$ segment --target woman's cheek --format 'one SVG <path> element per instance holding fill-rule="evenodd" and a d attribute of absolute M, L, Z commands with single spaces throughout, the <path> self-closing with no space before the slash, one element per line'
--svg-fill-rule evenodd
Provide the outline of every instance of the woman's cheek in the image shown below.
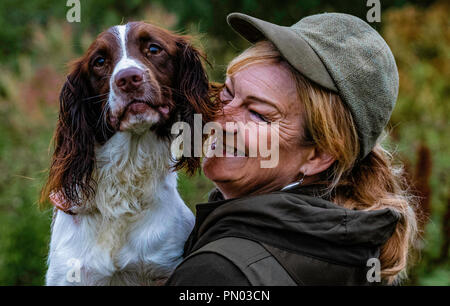
<path fill-rule="evenodd" d="M 270 153 L 272 129 L 270 124 L 265 123 L 261 123 L 257 125 L 257 128 L 255 132 L 256 135 L 251 143 L 251 146 L 254 146 L 258 151 L 257 150 L 259 159 L 260 158 L 264 158 L 268 157 Z"/>
<path fill-rule="evenodd" d="M 251 157 L 257 157 L 258 153 L 258 136 L 259 138 L 258 128 L 257 124 L 252 122 L 248 122 L 245 124 L 239 123 L 239 129 L 237 135 L 237 147 L 239 151 L 245 151 L 246 156 Z"/>
<path fill-rule="evenodd" d="M 237 147 L 240 151 L 244 146 L 245 148 L 246 156 L 255 158 L 266 157 L 272 152 L 271 144 L 272 146 L 272 135 L 277 136 L 271 125 L 263 123 L 260 124 L 252 122 L 248 122 L 245 126 L 241 125 L 237 138 Z"/>

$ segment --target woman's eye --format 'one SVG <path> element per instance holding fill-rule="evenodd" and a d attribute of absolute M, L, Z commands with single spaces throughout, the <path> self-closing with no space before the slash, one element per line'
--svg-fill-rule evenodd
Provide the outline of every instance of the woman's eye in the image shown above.
<path fill-rule="evenodd" d="M 222 90 L 221 95 L 221 99 L 223 102 L 230 101 L 234 98 L 233 97 L 227 87 L 226 87 Z"/>
<path fill-rule="evenodd" d="M 267 118 L 260 114 L 252 110 L 250 110 L 251 115 L 257 119 L 257 120 L 262 121 L 269 123 L 270 123 L 270 119 L 269 121 Z"/>
<path fill-rule="evenodd" d="M 150 44 L 150 47 L 149 45 L 148 50 L 151 55 L 155 55 L 159 54 L 162 50 L 163 49 L 159 46 L 155 44 Z"/>
<path fill-rule="evenodd" d="M 97 57 L 99 58 L 95 59 L 94 64 L 95 67 L 102 67 L 105 63 L 106 62 L 105 58 L 101 57 Z"/>

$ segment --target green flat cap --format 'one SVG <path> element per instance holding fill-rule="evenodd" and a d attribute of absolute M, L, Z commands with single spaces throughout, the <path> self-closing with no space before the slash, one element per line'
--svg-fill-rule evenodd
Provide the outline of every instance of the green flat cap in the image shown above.
<path fill-rule="evenodd" d="M 233 13 L 227 16 L 227 23 L 239 34 L 252 43 L 262 40 L 269 40 L 275 45 L 286 60 L 303 75 L 312 81 L 338 94 L 350 109 L 358 131 L 361 150 L 359 159 L 364 158 L 374 147 L 378 138 L 387 124 L 394 106 L 397 99 L 399 83 L 398 73 L 394 57 L 390 49 L 382 37 L 368 24 L 359 18 L 351 15 L 338 13 L 328 13 L 313 15 L 304 18 L 290 27 L 276 25 L 241 13 Z"/>

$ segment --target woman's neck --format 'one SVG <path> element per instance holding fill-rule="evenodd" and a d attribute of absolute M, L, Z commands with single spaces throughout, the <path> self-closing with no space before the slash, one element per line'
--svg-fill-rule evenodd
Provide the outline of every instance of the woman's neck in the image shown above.
<path fill-rule="evenodd" d="M 295 181 L 289 182 L 275 182 L 272 184 L 268 184 L 261 186 L 257 186 L 254 188 L 249 190 L 246 186 L 242 186 L 237 183 L 228 181 L 226 182 L 215 182 L 216 186 L 224 197 L 224 199 L 238 198 L 240 197 L 252 195 L 265 194 L 276 191 L 279 191 L 290 184 L 295 183 Z M 316 175 L 304 177 L 303 181 L 300 186 L 310 185 L 320 181 L 320 175 L 316 173 Z"/>

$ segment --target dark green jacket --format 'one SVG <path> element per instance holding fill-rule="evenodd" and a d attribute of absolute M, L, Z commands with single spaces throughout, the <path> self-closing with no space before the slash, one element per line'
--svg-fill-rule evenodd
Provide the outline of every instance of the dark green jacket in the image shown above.
<path fill-rule="evenodd" d="M 391 237 L 400 216 L 394 211 L 389 209 L 370 211 L 362 211 L 345 209 L 319 196 L 318 187 L 302 187 L 286 191 L 279 191 L 265 194 L 225 200 L 218 190 L 212 192 L 208 203 L 197 205 L 196 222 L 194 229 L 185 245 L 185 257 L 211 242 L 224 237 L 238 237 L 258 242 L 263 245 L 298 285 L 367 285 L 368 259 L 379 257 L 379 248 Z M 235 264 L 226 258 L 215 253 L 205 252 L 188 258 L 180 264 L 169 279 L 166 285 L 250 285 L 250 281 Z"/>

